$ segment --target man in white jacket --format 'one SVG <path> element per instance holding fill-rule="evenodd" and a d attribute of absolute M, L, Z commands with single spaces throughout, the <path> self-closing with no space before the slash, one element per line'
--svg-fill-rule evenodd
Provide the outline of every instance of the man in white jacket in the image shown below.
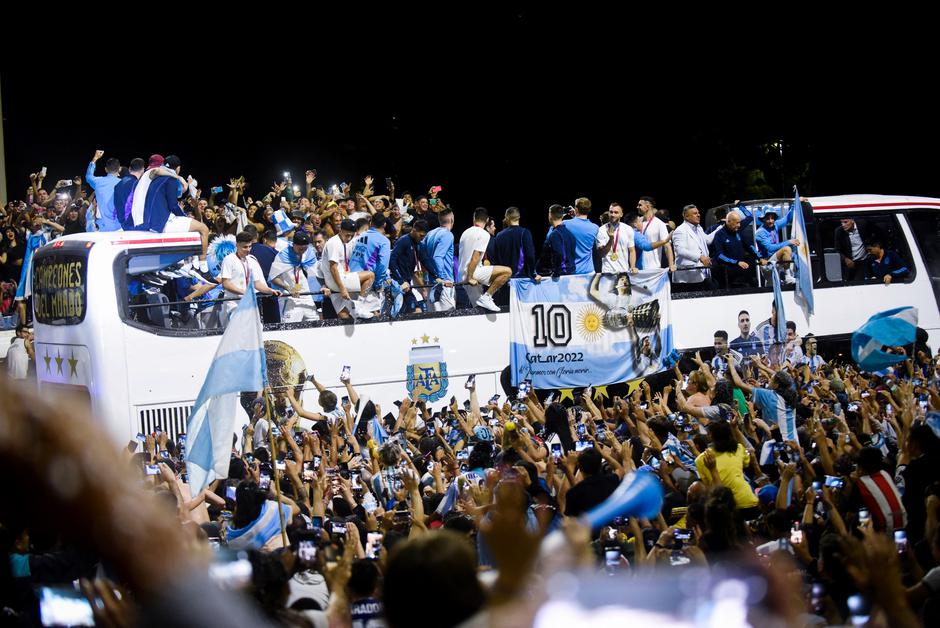
<path fill-rule="evenodd" d="M 677 227 L 673 233 L 672 242 L 675 254 L 677 270 L 673 274 L 673 290 L 677 292 L 707 290 L 712 286 L 711 273 L 710 268 L 712 263 L 708 253 L 708 246 L 714 234 L 707 235 L 701 226 L 701 216 L 698 208 L 694 205 L 688 205 L 682 209 L 684 222 Z M 694 270 L 681 270 L 684 268 L 694 268 Z"/>

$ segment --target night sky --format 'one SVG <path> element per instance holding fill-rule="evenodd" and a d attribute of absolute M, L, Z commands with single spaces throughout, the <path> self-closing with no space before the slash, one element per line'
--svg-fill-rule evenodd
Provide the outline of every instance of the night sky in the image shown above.
<path fill-rule="evenodd" d="M 29 173 L 48 166 L 47 184 L 81 173 L 96 147 L 126 162 L 153 153 L 180 155 L 184 174 L 194 174 L 203 190 L 244 173 L 253 199 L 261 198 L 283 171 L 290 170 L 298 183 L 307 168 L 317 168 L 321 185 L 350 181 L 359 189 L 362 175 L 372 174 L 381 193 L 386 175 L 394 178 L 398 191 L 426 192 L 431 185 L 443 185 L 442 197 L 457 210 L 458 226 L 468 223 L 470 210 L 482 204 L 498 217 L 511 204 L 523 209 L 523 223 L 541 230 L 549 203 L 568 203 L 585 194 L 601 209 L 614 199 L 633 207 L 639 194 L 656 196 L 659 206 L 677 212 L 686 202 L 708 207 L 750 196 L 742 188 L 746 171 L 761 168 L 775 196 L 798 184 L 803 195 L 874 193 L 940 196 L 935 148 L 940 140 L 940 127 L 931 98 L 905 95 L 866 69 L 820 59 L 760 58 L 746 64 L 733 57 L 699 59 L 692 46 L 677 63 L 652 66 L 644 49 L 627 37 L 618 52 L 599 57 L 578 54 L 580 45 L 546 35 L 566 17 L 499 10 L 485 18 L 488 38 L 449 43 L 441 50 L 470 52 L 457 61 L 420 66 L 392 58 L 330 74 L 319 62 L 312 79 L 275 79 L 266 71 L 229 78 L 227 68 L 200 70 L 195 89 L 182 79 L 174 89 L 141 87 L 144 81 L 112 81 L 114 101 L 102 103 L 95 88 L 38 97 L 26 72 L 0 74 L 8 185 L 12 196 L 22 198 Z M 783 162 L 766 146 L 779 139 L 784 141 Z M 461 20 L 470 32 L 484 24 L 482 16 Z M 807 68 L 822 69 L 810 78 Z"/>

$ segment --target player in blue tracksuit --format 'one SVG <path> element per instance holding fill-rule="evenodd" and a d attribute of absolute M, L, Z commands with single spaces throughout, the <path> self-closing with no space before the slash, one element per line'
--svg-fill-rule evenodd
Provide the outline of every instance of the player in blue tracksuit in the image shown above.
<path fill-rule="evenodd" d="M 419 247 L 419 255 L 429 279 L 429 284 L 436 284 L 429 298 L 433 311 L 448 311 L 456 308 L 456 297 L 454 285 L 454 237 L 452 233 L 454 222 L 454 216 L 452 210 L 444 209 L 438 215 L 440 226 L 428 232 Z"/>

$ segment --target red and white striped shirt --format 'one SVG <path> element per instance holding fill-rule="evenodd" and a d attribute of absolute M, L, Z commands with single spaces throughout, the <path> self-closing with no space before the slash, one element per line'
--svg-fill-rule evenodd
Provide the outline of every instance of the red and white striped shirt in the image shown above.
<path fill-rule="evenodd" d="M 858 481 L 858 488 L 864 503 L 869 510 L 876 530 L 889 532 L 906 527 L 907 523 L 907 513 L 902 503 L 900 494 L 895 484 L 887 472 L 882 470 L 874 474 L 861 476 Z"/>

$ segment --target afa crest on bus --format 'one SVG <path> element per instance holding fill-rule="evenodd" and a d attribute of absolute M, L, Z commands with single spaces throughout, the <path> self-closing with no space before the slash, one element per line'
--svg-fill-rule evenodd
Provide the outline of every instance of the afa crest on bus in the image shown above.
<path fill-rule="evenodd" d="M 426 335 L 418 339 L 412 339 L 412 347 L 409 352 L 409 361 L 406 371 L 406 383 L 408 394 L 412 399 L 430 402 L 438 401 L 446 395 L 449 383 L 446 363 L 443 360 L 443 350 L 439 344 L 430 344 L 432 339 Z M 438 343 L 439 339 L 435 337 L 432 342 Z M 418 346 L 419 341 L 423 344 Z"/>

